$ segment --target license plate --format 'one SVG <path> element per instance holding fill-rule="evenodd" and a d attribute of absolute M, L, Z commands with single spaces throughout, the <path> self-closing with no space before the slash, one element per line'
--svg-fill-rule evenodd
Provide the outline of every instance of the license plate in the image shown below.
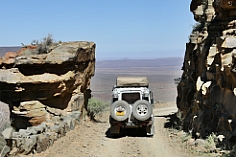
<path fill-rule="evenodd" d="M 116 116 L 124 116 L 125 114 L 125 112 L 123 111 L 119 112 L 116 112 Z"/>

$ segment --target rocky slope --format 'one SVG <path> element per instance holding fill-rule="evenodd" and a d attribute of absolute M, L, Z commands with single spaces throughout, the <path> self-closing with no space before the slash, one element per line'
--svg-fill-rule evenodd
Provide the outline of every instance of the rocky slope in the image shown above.
<path fill-rule="evenodd" d="M 223 135 L 223 140 L 227 143 L 235 138 L 236 134 L 236 68 L 235 64 L 236 52 L 236 5 L 235 1 L 225 0 L 216 1 L 212 0 L 192 0 L 190 9 L 193 13 L 195 20 L 198 22 L 195 26 L 190 36 L 189 41 L 186 45 L 186 49 L 183 66 L 183 72 L 181 80 L 178 86 L 177 106 L 182 114 L 183 124 L 184 129 L 192 132 L 194 137 L 206 137 L 213 132 L 219 135 Z"/>
<path fill-rule="evenodd" d="M 73 129 L 76 122 L 79 118 L 80 112 L 87 102 L 90 97 L 90 78 L 94 75 L 95 65 L 95 43 L 91 42 L 63 42 L 61 43 L 54 43 L 42 45 L 43 44 L 25 46 L 17 52 L 9 52 L 0 58 L 0 100 L 9 105 L 10 111 L 5 117 L 10 117 L 13 128 L 9 131 L 3 131 L 4 138 L 11 139 L 12 144 L 9 146 L 15 146 L 19 149 L 15 152 L 26 154 L 34 150 L 34 149 L 39 152 L 46 149 L 52 142 L 60 136 L 63 136 L 68 130 Z M 1 109 L 0 113 L 6 112 Z M 5 127 L 1 127 L 2 131 Z"/>

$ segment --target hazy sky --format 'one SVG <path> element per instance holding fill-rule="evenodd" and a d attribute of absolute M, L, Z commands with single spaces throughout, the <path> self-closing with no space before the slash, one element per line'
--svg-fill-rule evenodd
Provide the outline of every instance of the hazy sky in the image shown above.
<path fill-rule="evenodd" d="M 185 43 L 188 42 L 188 37 L 195 22 L 192 14 L 189 10 L 189 5 L 192 0 L 187 0 L 177 1 L 173 0 L 169 1 L 165 0 L 46 0 L 0 0 L 0 47 L 5 46 L 20 46 L 21 43 L 30 44 L 35 39 L 40 40 L 45 37 L 50 33 L 56 41 L 92 41 L 96 43 L 96 57 L 98 60 L 109 59 L 118 59 L 127 58 L 131 59 L 144 58 L 148 59 L 164 57 L 183 57 L 185 49 Z"/>

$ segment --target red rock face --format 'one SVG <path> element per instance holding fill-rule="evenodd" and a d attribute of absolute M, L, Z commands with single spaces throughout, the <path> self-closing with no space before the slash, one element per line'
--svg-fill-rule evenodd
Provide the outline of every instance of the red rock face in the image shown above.
<path fill-rule="evenodd" d="M 28 45 L 24 47 L 17 52 L 16 52 L 18 56 L 23 55 L 24 55 L 24 52 L 27 51 L 37 50 L 38 46 L 30 45 Z"/>
<path fill-rule="evenodd" d="M 2 57 L 2 62 L 5 64 L 13 64 L 15 61 L 16 56 L 17 58 L 17 53 L 15 52 L 7 52 L 3 58 Z"/>

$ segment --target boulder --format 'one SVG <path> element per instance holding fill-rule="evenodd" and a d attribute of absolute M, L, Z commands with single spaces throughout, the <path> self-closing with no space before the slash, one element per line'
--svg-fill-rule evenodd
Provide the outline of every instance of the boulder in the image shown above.
<path fill-rule="evenodd" d="M 76 41 L 74 42 L 70 42 L 52 43 L 51 45 L 43 46 L 43 52 L 42 49 L 42 45 L 27 45 L 17 52 L 9 52 L 1 59 L 0 70 L 0 100 L 9 104 L 11 111 L 13 120 L 12 123 L 18 129 L 24 129 L 30 126 L 36 126 L 46 121 L 50 120 L 53 116 L 64 115 L 64 116 L 71 112 L 80 110 L 86 100 L 90 97 L 86 92 L 90 87 L 90 78 L 94 75 L 95 65 L 95 43 L 82 41 L 83 42 Z"/>
<path fill-rule="evenodd" d="M 4 130 L 6 127 L 9 122 L 10 124 L 10 112 L 9 105 L 5 103 L 0 101 L 0 132 Z"/>
<path fill-rule="evenodd" d="M 7 155 L 10 151 L 10 147 L 8 146 L 7 145 L 7 144 L 2 134 L 0 132 L 0 148 L 1 156 L 3 156 L 3 157 Z"/>

